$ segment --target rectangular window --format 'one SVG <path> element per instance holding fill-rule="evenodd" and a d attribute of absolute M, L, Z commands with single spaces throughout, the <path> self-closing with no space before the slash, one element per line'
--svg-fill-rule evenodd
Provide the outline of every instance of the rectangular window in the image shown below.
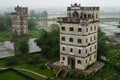
<path fill-rule="evenodd" d="M 88 43 L 88 39 L 86 39 L 86 43 Z"/>
<path fill-rule="evenodd" d="M 96 26 L 94 26 L 94 30 L 96 30 Z"/>
<path fill-rule="evenodd" d="M 80 64 L 81 64 L 81 60 L 78 60 L 77 63 Z"/>
<path fill-rule="evenodd" d="M 86 50 L 86 55 L 87 53 L 87 48 Z"/>
<path fill-rule="evenodd" d="M 82 40 L 80 39 L 78 39 L 78 43 L 82 43 Z"/>
<path fill-rule="evenodd" d="M 96 40 L 96 36 L 94 36 L 94 40 Z"/>
<path fill-rule="evenodd" d="M 90 51 L 92 51 L 92 48 L 90 46 Z"/>
<path fill-rule="evenodd" d="M 74 31 L 74 28 L 72 27 L 70 27 L 70 31 Z"/>
<path fill-rule="evenodd" d="M 90 37 L 90 41 L 92 41 L 92 37 Z"/>
<path fill-rule="evenodd" d="M 88 28 L 86 28 L 86 32 L 88 32 Z"/>
<path fill-rule="evenodd" d="M 87 64 L 87 59 L 86 62 Z"/>
<path fill-rule="evenodd" d="M 91 30 L 92 32 L 92 28 L 91 26 Z"/>
<path fill-rule="evenodd" d="M 81 54 L 81 50 L 79 48 L 78 53 Z"/>
<path fill-rule="evenodd" d="M 65 27 L 62 26 L 61 30 L 65 30 Z"/>
<path fill-rule="evenodd" d="M 73 52 L 73 48 L 70 48 L 70 52 Z"/>
<path fill-rule="evenodd" d="M 78 32 L 82 32 L 82 28 L 78 28 Z"/>
<path fill-rule="evenodd" d="M 97 48 L 95 44 L 95 50 Z"/>
<path fill-rule="evenodd" d="M 69 38 L 69 41 L 72 42 L 73 42 L 73 38 Z"/>
<path fill-rule="evenodd" d="M 91 57 L 90 56 L 89 61 L 91 61 Z"/>
<path fill-rule="evenodd" d="M 62 47 L 62 50 L 65 51 L 65 47 Z"/>
<path fill-rule="evenodd" d="M 61 40 L 64 41 L 65 41 L 65 37 L 62 37 Z"/>
<path fill-rule="evenodd" d="M 63 62 L 65 59 L 65 57 L 63 57 Z"/>

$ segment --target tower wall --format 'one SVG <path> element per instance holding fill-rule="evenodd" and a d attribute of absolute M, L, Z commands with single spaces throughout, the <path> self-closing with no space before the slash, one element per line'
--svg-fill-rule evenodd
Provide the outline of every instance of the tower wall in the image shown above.
<path fill-rule="evenodd" d="M 60 27 L 60 64 L 64 66 L 67 66 L 71 68 L 79 69 L 84 70 L 89 66 L 91 65 L 97 61 L 97 44 L 98 30 L 99 12 L 99 8 L 97 7 L 81 7 L 80 5 L 74 4 L 67 8 L 67 17 L 59 18 L 58 17 L 58 22 L 59 22 L 61 26 Z"/>

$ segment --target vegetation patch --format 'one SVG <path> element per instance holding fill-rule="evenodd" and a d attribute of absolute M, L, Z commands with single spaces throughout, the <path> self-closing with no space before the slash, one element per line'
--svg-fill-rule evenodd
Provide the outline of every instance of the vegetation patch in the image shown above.
<path fill-rule="evenodd" d="M 36 80 L 32 78 L 14 69 L 10 68 L 3 70 L 0 71 L 0 80 L 27 80 L 25 79 L 30 80 Z"/>

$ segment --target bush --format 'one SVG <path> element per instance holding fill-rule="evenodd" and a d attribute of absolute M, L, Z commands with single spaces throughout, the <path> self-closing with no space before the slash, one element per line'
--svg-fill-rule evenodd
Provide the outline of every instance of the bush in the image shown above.
<path fill-rule="evenodd" d="M 18 49 L 19 47 L 19 50 L 22 54 L 27 53 L 28 53 L 29 48 L 28 43 L 28 39 L 26 38 L 19 38 L 18 42 L 19 44 Z"/>
<path fill-rule="evenodd" d="M 34 64 L 43 63 L 44 61 L 42 58 L 41 59 L 39 54 L 34 54 L 34 55 L 28 58 L 27 61 L 29 64 Z"/>
<path fill-rule="evenodd" d="M 43 56 L 48 59 L 51 60 L 53 60 L 58 59 L 59 55 L 59 29 L 58 25 L 54 24 L 53 24 L 50 32 L 48 32 L 44 30 L 40 30 L 40 34 L 42 34 L 38 37 L 40 38 L 36 40 L 37 44 L 41 49 L 42 47 L 42 51 L 41 52 L 42 56 Z"/>
<path fill-rule="evenodd" d="M 17 58 L 13 57 L 10 57 L 6 59 L 6 65 L 9 66 L 17 65 L 18 63 Z"/>
<path fill-rule="evenodd" d="M 42 63 L 38 65 L 39 69 L 46 69 L 46 67 L 44 63 Z"/>

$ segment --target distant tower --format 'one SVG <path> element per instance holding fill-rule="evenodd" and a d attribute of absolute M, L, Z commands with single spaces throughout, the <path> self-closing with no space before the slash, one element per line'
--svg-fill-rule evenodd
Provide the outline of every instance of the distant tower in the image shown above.
<path fill-rule="evenodd" d="M 12 17 L 12 25 L 13 37 L 23 36 L 28 34 L 28 18 L 27 20 L 28 12 L 28 8 L 26 7 L 21 7 L 17 6 L 16 8 L 15 6 L 15 12 L 11 13 Z"/>
<path fill-rule="evenodd" d="M 60 64 L 64 66 L 67 66 L 73 69 L 77 69 L 84 70 L 89 66 L 96 62 L 97 60 L 97 44 L 98 30 L 99 12 L 99 7 L 81 7 L 80 3 L 79 5 L 75 3 L 74 6 L 72 3 L 71 7 L 68 7 L 67 10 L 67 17 L 58 18 L 58 22 L 59 22 L 61 26 L 60 27 Z"/>

